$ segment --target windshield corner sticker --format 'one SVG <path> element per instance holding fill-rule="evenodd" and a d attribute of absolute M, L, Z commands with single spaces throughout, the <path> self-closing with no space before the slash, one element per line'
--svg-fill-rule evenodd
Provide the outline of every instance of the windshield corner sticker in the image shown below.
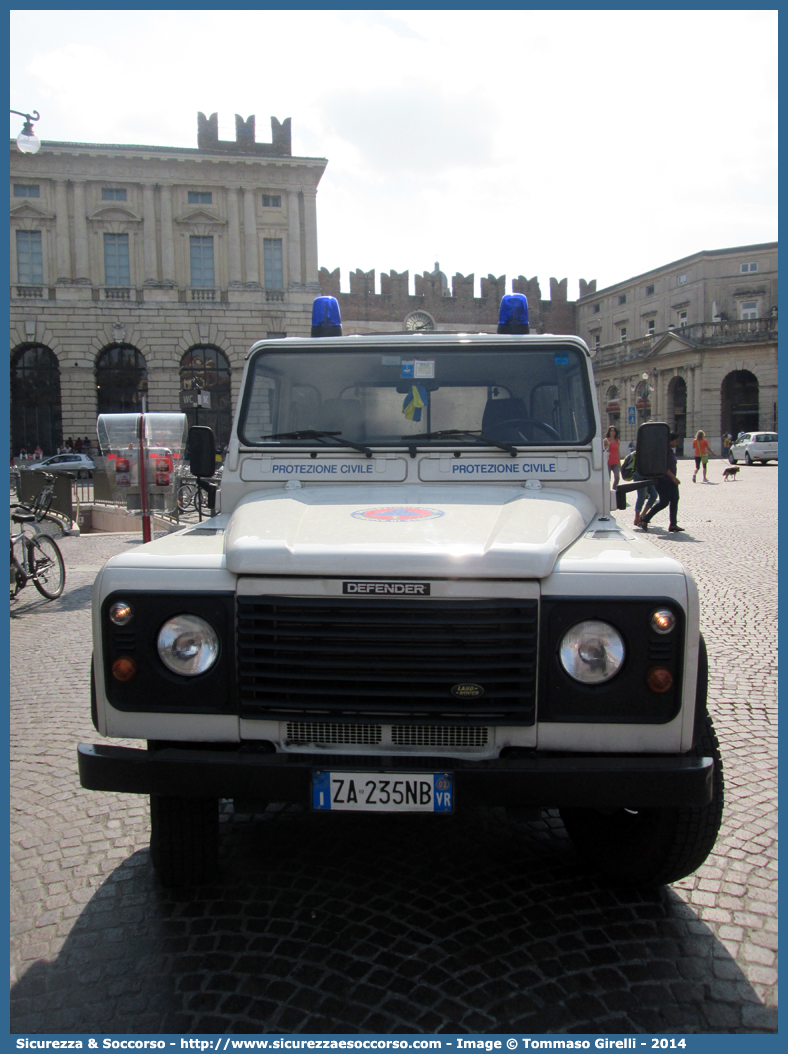
<path fill-rule="evenodd" d="M 554 358 L 555 365 L 569 365 L 569 357 L 566 355 L 556 355 Z"/>
<path fill-rule="evenodd" d="M 435 360 L 414 360 L 414 378 L 431 379 L 435 377 Z"/>
<path fill-rule="evenodd" d="M 414 506 L 389 506 L 356 511 L 351 514 L 354 518 L 374 522 L 409 522 L 420 521 L 442 517 L 444 512 L 436 509 Z"/>

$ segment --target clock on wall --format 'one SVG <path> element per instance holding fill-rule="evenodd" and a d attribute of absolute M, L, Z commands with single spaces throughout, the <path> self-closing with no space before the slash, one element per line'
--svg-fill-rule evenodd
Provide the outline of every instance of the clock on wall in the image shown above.
<path fill-rule="evenodd" d="M 405 329 L 411 332 L 434 331 L 435 325 L 434 321 L 430 315 L 423 311 L 416 311 L 409 315 L 405 320 Z"/>

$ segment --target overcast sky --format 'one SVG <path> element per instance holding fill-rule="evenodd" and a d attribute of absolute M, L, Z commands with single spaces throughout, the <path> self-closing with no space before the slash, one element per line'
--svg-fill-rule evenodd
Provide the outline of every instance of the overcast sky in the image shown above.
<path fill-rule="evenodd" d="M 578 278 L 597 279 L 599 288 L 701 250 L 777 239 L 777 12 L 697 11 L 478 12 L 50 11 L 11 14 L 11 108 L 42 113 L 36 130 L 42 139 L 196 147 L 196 113 L 219 113 L 220 138 L 234 139 L 234 113 L 257 116 L 257 141 L 270 141 L 270 116 L 292 119 L 293 154 L 329 159 L 318 193 L 318 264 L 341 269 L 343 290 L 352 269 L 411 271 L 431 270 L 436 259 L 449 277 L 456 273 L 481 275 L 538 276 L 546 298 L 550 276 L 567 279 L 570 300 L 578 296 Z M 21 119 L 12 116 L 9 134 L 17 136 Z"/>

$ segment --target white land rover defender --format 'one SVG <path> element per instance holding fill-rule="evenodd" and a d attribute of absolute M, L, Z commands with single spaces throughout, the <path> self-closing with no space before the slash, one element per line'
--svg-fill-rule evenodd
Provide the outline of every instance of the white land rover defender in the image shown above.
<path fill-rule="evenodd" d="M 92 716 L 102 736 L 148 741 L 138 749 L 104 744 L 79 746 L 80 778 L 85 788 L 150 794 L 152 863 L 165 884 L 198 883 L 211 877 L 217 867 L 219 799 L 232 799 L 242 811 L 259 811 L 269 802 L 297 802 L 317 812 L 354 811 L 433 812 L 435 824 L 471 806 L 505 806 L 521 816 L 556 807 L 580 856 L 614 882 L 666 883 L 686 875 L 702 864 L 714 845 L 722 816 L 722 765 L 706 705 L 707 663 L 695 584 L 680 563 L 612 519 L 590 352 L 576 336 L 529 335 L 524 297 L 504 297 L 498 334 L 433 334 L 343 337 L 334 298 L 317 298 L 311 337 L 260 341 L 249 350 L 215 517 L 111 559 L 97 576 L 93 594 Z M 666 471 L 668 426 L 642 425 L 638 438 L 638 472 L 652 477 Z M 192 471 L 205 478 L 214 472 L 211 430 L 195 428 L 190 435 Z"/>

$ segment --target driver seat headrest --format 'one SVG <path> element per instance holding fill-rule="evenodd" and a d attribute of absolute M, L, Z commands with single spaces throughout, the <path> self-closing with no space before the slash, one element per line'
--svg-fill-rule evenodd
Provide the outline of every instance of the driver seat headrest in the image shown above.
<path fill-rule="evenodd" d="M 482 431 L 486 433 L 498 423 L 512 419 L 526 419 L 527 415 L 524 400 L 520 398 L 508 398 L 504 399 L 489 399 L 484 410 L 482 422 Z"/>

